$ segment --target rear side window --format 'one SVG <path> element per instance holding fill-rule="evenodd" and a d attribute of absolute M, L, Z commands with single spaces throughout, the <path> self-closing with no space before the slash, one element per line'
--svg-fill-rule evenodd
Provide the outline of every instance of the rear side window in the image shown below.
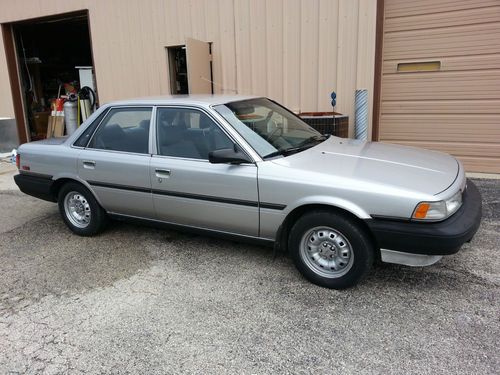
<path fill-rule="evenodd" d="M 77 140 L 73 145 L 77 147 L 86 147 L 89 142 L 90 139 L 96 128 L 102 120 L 106 115 L 108 111 L 106 110 L 105 110 L 93 121 L 91 125 L 87 127 L 87 128 Z"/>
<path fill-rule="evenodd" d="M 115 108 L 110 110 L 91 140 L 89 144 L 89 148 L 126 152 L 147 154 L 149 151 L 149 134 L 152 108 L 135 108 Z"/>

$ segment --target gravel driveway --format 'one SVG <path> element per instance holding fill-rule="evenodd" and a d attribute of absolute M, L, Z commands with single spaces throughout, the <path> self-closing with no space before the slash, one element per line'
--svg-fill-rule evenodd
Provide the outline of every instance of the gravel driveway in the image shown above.
<path fill-rule="evenodd" d="M 71 234 L 59 217 L 55 205 L 33 199 L 18 192 L 0 192 L 0 373 L 145 373 L 149 374 L 182 373 L 216 374 L 327 373 L 435 374 L 439 373 L 488 374 L 500 369 L 500 180 L 476 180 L 484 199 L 484 220 L 476 237 L 459 252 L 428 268 L 410 268 L 392 265 L 378 265 L 364 282 L 354 289 L 339 291 L 323 289 L 305 281 L 295 269 L 290 259 L 282 256 L 273 261 L 271 249 L 115 222 L 106 232 L 96 238 L 81 238 Z"/>

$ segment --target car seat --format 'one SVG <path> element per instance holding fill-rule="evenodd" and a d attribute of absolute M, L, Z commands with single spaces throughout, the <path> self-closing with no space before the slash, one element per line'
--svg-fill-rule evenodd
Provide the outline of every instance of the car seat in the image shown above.
<path fill-rule="evenodd" d="M 163 128 L 162 134 L 162 138 L 160 141 L 160 151 L 161 155 L 170 156 L 192 158 L 199 159 L 203 158 L 193 142 L 189 140 L 184 138 L 186 131 L 182 127 L 178 126 L 167 126 Z"/>

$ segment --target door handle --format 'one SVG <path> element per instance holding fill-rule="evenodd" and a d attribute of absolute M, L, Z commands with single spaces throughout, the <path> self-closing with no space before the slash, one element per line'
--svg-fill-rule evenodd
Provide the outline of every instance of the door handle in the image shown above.
<path fill-rule="evenodd" d="M 95 161 L 85 160 L 83 162 L 83 167 L 86 169 L 94 169 L 96 164 L 96 162 Z"/>
<path fill-rule="evenodd" d="M 169 178 L 171 174 L 171 172 L 170 170 L 162 169 L 155 169 L 155 171 L 156 177 L 161 178 Z"/>

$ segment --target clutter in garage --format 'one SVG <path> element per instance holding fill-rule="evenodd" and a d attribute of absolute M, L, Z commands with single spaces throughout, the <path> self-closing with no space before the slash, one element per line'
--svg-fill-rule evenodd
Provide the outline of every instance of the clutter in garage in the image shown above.
<path fill-rule="evenodd" d="M 74 132 L 83 121 L 95 110 L 97 103 L 97 97 L 87 13 L 68 15 L 59 19 L 50 18 L 23 22 L 16 25 L 14 31 L 14 36 L 18 61 L 25 115 L 27 126 L 27 132 L 31 141 L 57 136 L 62 136 Z"/>

